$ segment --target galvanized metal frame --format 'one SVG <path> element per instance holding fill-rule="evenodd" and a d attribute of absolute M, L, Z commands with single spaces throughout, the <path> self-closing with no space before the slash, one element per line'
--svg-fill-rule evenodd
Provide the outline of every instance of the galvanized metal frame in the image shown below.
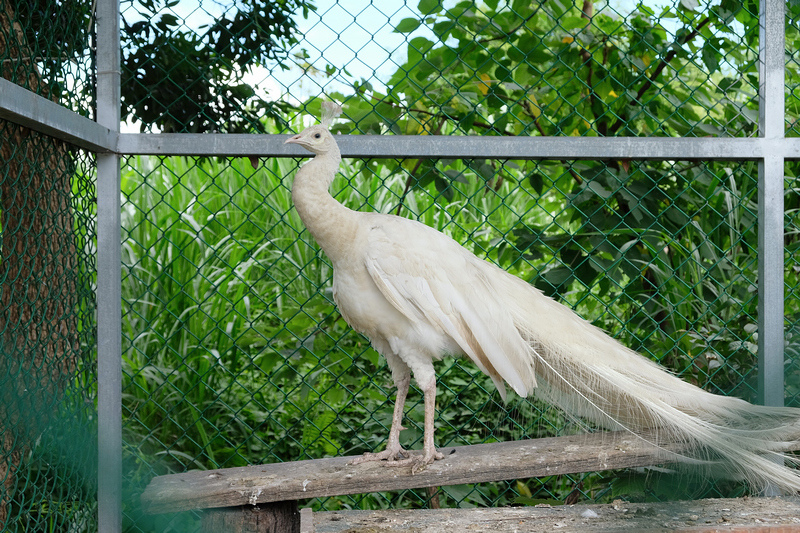
<path fill-rule="evenodd" d="M 81 116 L 58 104 L 40 96 L 5 79 L 0 77 L 0 118 L 60 139 L 92 152 L 112 152 L 116 150 L 118 139 L 109 128 L 87 118 Z"/>
<path fill-rule="evenodd" d="M 663 137 L 510 137 L 366 135 L 339 136 L 337 142 L 344 158 L 461 158 L 590 160 L 613 160 L 626 159 L 651 160 L 762 160 L 768 155 L 777 155 L 786 159 L 800 159 L 800 138 L 781 139 L 760 137 L 746 138 L 711 138 L 705 137 L 685 138 Z M 294 145 L 283 145 L 288 135 L 207 134 L 120 134 L 118 149 L 121 153 L 141 155 L 198 155 L 209 154 L 234 157 L 308 157 L 310 153 Z"/>
<path fill-rule="evenodd" d="M 759 71 L 759 133 L 764 142 L 765 151 L 759 163 L 758 212 L 759 219 L 758 302 L 758 349 L 759 369 L 758 380 L 760 400 L 766 405 L 782 406 L 784 402 L 784 281 L 783 277 L 784 259 L 784 162 L 788 155 L 779 148 L 785 141 L 785 2 L 781 0 L 762 0 L 760 6 Z"/>
<path fill-rule="evenodd" d="M 122 354 L 121 237 L 121 173 L 120 154 L 114 151 L 97 154 L 97 196 L 98 200 L 97 247 L 98 423 L 98 529 L 102 532 L 119 533 L 122 529 Z M 99 127 L 107 128 L 116 145 L 120 127 L 120 19 L 119 0 L 98 0 L 97 5 L 97 122 Z"/>
<path fill-rule="evenodd" d="M 339 142 L 344 157 L 550 159 L 758 160 L 759 164 L 759 390 L 764 403 L 777 406 L 783 403 L 783 331 L 784 325 L 783 236 L 784 161 L 800 159 L 800 139 L 784 137 L 785 0 L 762 0 L 760 16 L 760 133 L 758 138 L 560 138 L 440 137 L 433 142 L 431 136 L 343 136 Z M 0 117 L 97 153 L 98 239 L 97 269 L 99 417 L 99 531 L 114 533 L 121 530 L 121 291 L 120 160 L 121 154 L 254 156 L 263 157 L 305 157 L 309 154 L 284 143 L 285 135 L 176 134 L 120 134 L 119 0 L 97 1 L 98 66 L 97 81 L 97 121 L 92 121 L 0 78 Z"/>

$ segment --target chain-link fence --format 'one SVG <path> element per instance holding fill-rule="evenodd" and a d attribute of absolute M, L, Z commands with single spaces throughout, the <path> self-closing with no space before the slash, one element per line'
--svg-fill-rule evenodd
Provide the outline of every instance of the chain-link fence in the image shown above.
<path fill-rule="evenodd" d="M 3 531 L 84 531 L 96 528 L 97 430 L 95 400 L 96 380 L 94 358 L 96 342 L 94 322 L 95 232 L 94 164 L 92 156 L 62 141 L 0 119 L 0 212 L 2 259 L 0 266 L 0 459 L 0 526 Z M 92 24 L 88 6 L 61 13 L 45 2 L 0 2 L 0 71 L 1 77 L 81 114 L 88 114 L 92 97 L 92 57 L 88 50 Z"/>
<path fill-rule="evenodd" d="M 345 116 L 333 126 L 340 134 L 416 135 L 416 143 L 437 143 L 438 134 L 492 137 L 641 137 L 752 138 L 759 135 L 759 3 L 752 1 L 598 2 L 369 2 L 319 1 L 170 2 L 122 2 L 122 111 L 125 128 L 151 133 L 287 133 L 302 130 L 325 97 L 342 102 Z M 231 149 L 178 158 L 167 146 L 155 155 L 132 151 L 122 160 L 122 317 L 123 517 L 125 531 L 195 530 L 193 516 L 146 516 L 138 508 L 138 496 L 154 474 L 351 454 L 381 448 L 391 421 L 393 392 L 389 370 L 367 340 L 350 330 L 331 301 L 331 266 L 303 227 L 291 204 L 290 183 L 301 161 L 284 157 L 219 157 Z M 529 158 L 507 153 L 499 158 L 417 157 L 413 151 L 401 157 L 346 158 L 333 188 L 337 199 L 352 209 L 400 214 L 441 230 L 480 256 L 521 277 L 642 353 L 708 391 L 757 401 L 759 322 L 759 154 L 740 153 L 728 160 L 670 153 L 668 157 Z M 26 150 L 11 134 L 3 136 L 3 306 L 10 311 L 23 300 L 59 302 L 25 314 L 32 325 L 48 323 L 46 341 L 35 327 L 3 325 L 4 335 L 16 335 L 4 375 L 61 376 L 39 390 L 35 405 L 61 409 L 19 437 L 17 404 L 34 401 L 14 387 L 3 421 L 6 465 L 3 506 L 13 530 L 92 529 L 94 488 L 88 481 L 93 462 L 93 368 L 93 166 L 89 156 L 38 134 Z M 307 502 L 316 509 L 501 505 L 741 494 L 741 486 L 642 472 L 602 473 L 343 497 Z M 581 429 L 554 409 L 531 399 L 514 398 L 505 405 L 486 376 L 467 362 L 446 358 L 438 366 L 437 445 L 459 445 L 564 434 Z M 17 4 L 1 4 L 27 38 L 59 50 L 31 51 L 28 71 L 3 76 L 25 87 L 33 72 L 54 88 L 40 93 L 85 115 L 92 115 L 91 14 L 86 7 L 44 2 L 22 15 Z M 797 163 L 785 164 L 785 404 L 800 406 L 796 245 Z M 797 4 L 786 6 L 786 135 L 796 135 L 798 112 Z M 422 394 L 411 388 L 402 445 L 421 446 Z M 75 29 L 76 41 L 46 41 L 55 22 Z M 6 148 L 21 157 L 18 167 L 45 170 L 14 179 Z M 46 213 L 50 222 L 28 223 L 20 208 Z M 45 7 L 64 7 L 80 24 L 48 14 Z M 73 430 L 43 439 L 61 424 Z M 23 56 L 8 52 L 3 64 Z"/>

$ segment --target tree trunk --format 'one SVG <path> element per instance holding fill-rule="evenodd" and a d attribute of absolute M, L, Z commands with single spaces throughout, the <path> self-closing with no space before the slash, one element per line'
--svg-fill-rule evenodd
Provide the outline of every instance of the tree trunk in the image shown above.
<path fill-rule="evenodd" d="M 42 432 L 57 409 L 65 388 L 74 378 L 79 346 L 77 324 L 76 242 L 71 201 L 74 159 L 63 142 L 0 119 L 0 248 L 2 255 L 0 266 L 0 430 L 3 436 L 0 449 L 0 530 L 9 521 L 9 508 L 19 484 L 16 475 L 24 453 Z M 25 34 L 8 1 L 0 0 L 0 75 L 45 97 L 49 96 L 26 44 Z"/>

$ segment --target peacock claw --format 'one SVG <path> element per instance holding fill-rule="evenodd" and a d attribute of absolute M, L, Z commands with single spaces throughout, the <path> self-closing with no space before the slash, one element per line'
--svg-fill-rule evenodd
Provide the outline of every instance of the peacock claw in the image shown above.
<path fill-rule="evenodd" d="M 398 460 L 386 464 L 386 466 L 396 467 L 407 466 L 411 466 L 411 471 L 412 475 L 417 474 L 425 470 L 430 465 L 436 461 L 444 458 L 443 454 L 434 450 L 432 454 L 425 451 L 420 455 L 414 455 L 402 460 Z"/>
<path fill-rule="evenodd" d="M 354 465 L 369 462 L 383 462 L 383 465 L 389 467 L 401 467 L 410 466 L 412 475 L 423 471 L 436 460 L 444 459 L 444 455 L 434 449 L 431 451 L 423 450 L 421 454 L 413 454 L 402 448 L 398 449 L 388 449 L 381 452 L 366 452 L 362 456 L 355 458 L 348 463 L 348 465 Z"/>
<path fill-rule="evenodd" d="M 347 464 L 352 465 L 375 461 L 382 462 L 385 467 L 403 467 L 410 466 L 412 475 L 417 474 L 423 471 L 431 464 L 435 461 L 443 459 L 444 455 L 434 449 L 431 453 L 424 451 L 420 454 L 412 454 L 408 451 L 402 448 L 397 451 L 387 450 L 375 453 L 368 452 L 363 455 L 352 460 Z"/>
<path fill-rule="evenodd" d="M 409 452 L 401 447 L 398 446 L 397 448 L 387 449 L 381 452 L 366 452 L 361 456 L 355 458 L 348 463 L 350 465 L 355 465 L 370 462 L 374 462 L 385 461 L 389 464 L 393 464 L 397 462 L 401 462 L 406 460 L 411 456 Z"/>

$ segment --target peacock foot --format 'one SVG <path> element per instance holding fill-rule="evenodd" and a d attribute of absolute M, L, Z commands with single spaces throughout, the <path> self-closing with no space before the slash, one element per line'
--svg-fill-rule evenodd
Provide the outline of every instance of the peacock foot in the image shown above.
<path fill-rule="evenodd" d="M 350 465 L 354 465 L 368 462 L 385 461 L 389 464 L 393 464 L 397 462 L 401 462 L 407 460 L 410 456 L 409 452 L 403 448 L 399 445 L 387 447 L 387 449 L 381 452 L 367 452 L 347 463 Z"/>
<path fill-rule="evenodd" d="M 386 463 L 386 466 L 396 467 L 409 466 L 411 467 L 411 473 L 416 474 L 423 471 L 431 464 L 435 461 L 443 459 L 444 455 L 436 450 L 436 449 L 432 447 L 429 449 L 424 449 L 421 455 L 418 454 L 410 455 L 403 459 L 396 459 L 393 461 Z"/>

